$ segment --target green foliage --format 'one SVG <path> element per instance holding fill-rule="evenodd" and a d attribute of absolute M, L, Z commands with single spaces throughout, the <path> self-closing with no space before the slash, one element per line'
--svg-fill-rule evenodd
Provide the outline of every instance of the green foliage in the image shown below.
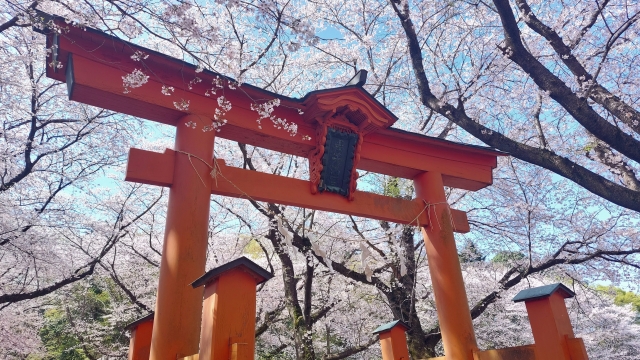
<path fill-rule="evenodd" d="M 256 360 L 273 360 L 277 359 L 282 360 L 293 360 L 293 357 L 289 356 L 280 349 L 274 346 L 268 346 L 260 343 L 262 342 L 258 338 L 258 342 L 256 348 Z"/>
<path fill-rule="evenodd" d="M 485 260 L 486 256 L 482 254 L 482 253 L 472 241 L 467 240 L 464 247 L 459 251 L 459 259 L 460 263 L 481 262 Z"/>
<path fill-rule="evenodd" d="M 500 251 L 493 257 L 491 261 L 495 263 L 508 263 L 521 260 L 525 258 L 525 254 L 521 252 L 507 251 Z"/>
<path fill-rule="evenodd" d="M 111 312 L 112 303 L 124 301 L 110 280 L 100 284 L 92 281 L 88 286 L 82 284 L 78 284 L 71 288 L 62 301 L 58 301 L 50 308 L 43 312 L 45 323 L 39 333 L 42 342 L 47 352 L 45 359 L 68 360 L 79 360 L 100 358 L 99 353 L 88 343 L 89 338 L 97 332 L 101 340 L 101 345 L 108 346 L 112 345 L 119 346 L 128 344 L 128 339 L 122 335 L 122 324 L 111 324 L 108 319 Z"/>
<path fill-rule="evenodd" d="M 65 311 L 58 308 L 45 310 L 44 316 L 46 320 L 46 325 L 40 330 L 40 336 L 47 352 L 47 359 L 72 360 L 80 360 L 87 359 L 83 350 L 79 348 L 80 342 L 75 335 L 68 331 L 69 323 Z"/>
<path fill-rule="evenodd" d="M 393 178 L 389 178 L 389 180 L 384 183 L 383 195 L 393 197 L 400 197 L 401 194 L 399 180 L 395 177 L 391 177 Z"/>
<path fill-rule="evenodd" d="M 583 151 L 588 153 L 589 152 L 595 148 L 597 144 L 596 142 L 589 142 L 584 146 Z"/>
<path fill-rule="evenodd" d="M 243 253 L 248 255 L 250 258 L 254 259 L 258 259 L 265 255 L 259 243 L 255 239 L 251 239 L 247 244 L 243 250 Z"/>
<path fill-rule="evenodd" d="M 614 301 L 617 305 L 632 304 L 632 305 L 636 311 L 640 312 L 640 295 L 634 293 L 630 291 L 624 291 L 620 289 L 616 289 L 616 296 Z"/>
<path fill-rule="evenodd" d="M 614 302 L 615 304 L 620 306 L 624 305 L 631 304 L 636 311 L 640 313 L 640 295 L 634 293 L 630 291 L 625 291 L 619 288 L 611 286 L 606 286 L 600 285 L 596 287 L 596 290 L 608 293 L 615 295 Z"/>

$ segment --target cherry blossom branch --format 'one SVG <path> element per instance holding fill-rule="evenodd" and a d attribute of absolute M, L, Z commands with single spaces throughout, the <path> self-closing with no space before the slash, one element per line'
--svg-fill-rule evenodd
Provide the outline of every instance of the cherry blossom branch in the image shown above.
<path fill-rule="evenodd" d="M 264 316 L 264 319 L 261 324 L 256 327 L 255 336 L 257 338 L 267 331 L 271 325 L 275 322 L 280 314 L 284 310 L 285 306 L 283 302 L 280 302 L 276 308 L 270 311 L 267 311 Z"/>
<path fill-rule="evenodd" d="M 527 26 L 546 39 L 563 62 L 576 78 L 579 84 L 588 89 L 585 97 L 590 98 L 602 106 L 637 133 L 640 133 L 640 113 L 617 96 L 596 82 L 597 75 L 600 71 L 604 60 L 615 42 L 631 25 L 640 19 L 640 13 L 636 14 L 627 21 L 613 34 L 611 39 L 606 43 L 605 52 L 595 75 L 591 75 L 583 66 L 573 53 L 571 45 L 566 45 L 561 37 L 551 28 L 538 19 L 533 12 L 526 0 L 516 0 L 516 3 L 522 12 L 524 21 Z M 600 7 L 603 9 L 608 0 Z M 593 19 L 595 23 L 595 15 Z"/>
<path fill-rule="evenodd" d="M 106 241 L 101 250 L 89 261 L 84 265 L 76 269 L 71 275 L 48 286 L 25 292 L 9 293 L 0 295 L 0 304 L 11 303 L 38 298 L 49 294 L 65 286 L 76 282 L 90 276 L 94 273 L 96 267 L 100 262 L 122 238 L 128 235 L 129 231 L 128 228 L 145 215 L 160 201 L 161 196 L 159 196 L 143 210 L 137 214 L 126 223 L 122 223 L 122 217 L 124 210 L 127 205 L 126 200 L 122 205 L 113 225 L 114 227 L 114 233 L 107 237 Z M 81 249 L 86 255 L 91 256 L 86 249 Z M 129 196 L 130 196 L 139 186 L 133 188 Z"/>
<path fill-rule="evenodd" d="M 352 228 L 367 244 L 370 247 L 384 259 L 388 259 L 385 253 L 366 238 L 359 228 L 353 217 L 354 216 L 349 215 L 349 218 L 352 224 Z"/>
<path fill-rule="evenodd" d="M 608 4 L 610 0 L 603 0 L 602 4 L 598 4 L 598 8 L 591 16 L 588 23 L 582 28 L 579 34 L 575 39 L 570 42 L 569 47 L 572 49 L 576 48 L 584 37 L 595 24 L 598 18 L 602 13 L 604 9 Z"/>
<path fill-rule="evenodd" d="M 125 285 L 117 275 L 115 268 L 114 262 L 109 263 L 110 269 L 101 261 L 99 261 L 99 265 L 106 271 L 107 271 L 110 277 L 116 284 L 125 294 L 133 304 L 144 310 L 149 313 L 153 311 L 153 310 L 140 301 L 136 295 Z"/>
<path fill-rule="evenodd" d="M 247 71 L 254 66 L 266 55 L 273 45 L 278 37 L 282 22 L 282 17 L 283 13 L 289 2 L 287 2 L 280 11 L 277 12 L 276 23 L 276 28 L 272 37 L 270 41 L 260 54 L 249 64 L 239 72 L 240 77 Z"/>
<path fill-rule="evenodd" d="M 311 336 L 306 334 L 312 330 L 312 326 L 309 315 L 303 309 L 299 304 L 298 295 L 296 284 L 298 280 L 295 276 L 295 273 L 292 261 L 285 249 L 285 245 L 281 240 L 281 236 L 276 229 L 271 228 L 265 237 L 271 241 L 282 265 L 283 278 L 286 302 L 288 311 L 293 322 L 294 334 L 294 338 L 298 347 L 301 347 L 303 352 L 302 359 L 307 360 L 311 360 L 315 358 L 312 340 Z M 307 290 L 310 290 L 313 278 L 305 278 L 305 300 Z"/>
<path fill-rule="evenodd" d="M 419 42 L 409 15 L 408 4 L 402 9 L 398 8 L 400 2 L 390 1 L 404 29 L 408 44 L 410 58 L 416 80 L 421 102 L 441 115 L 452 121 L 475 137 L 488 145 L 509 153 L 512 156 L 547 169 L 576 183 L 589 191 L 618 205 L 636 211 L 640 211 L 640 193 L 619 185 L 552 151 L 529 146 L 511 139 L 500 133 L 481 124 L 467 115 L 463 107 L 455 107 L 438 99 L 431 91 L 423 64 L 423 59 Z M 640 152 L 640 145 L 632 138 L 629 142 L 628 147 L 635 143 L 636 152 Z M 508 23 L 518 31 L 513 18 Z M 580 103 L 581 108 L 584 103 Z"/>
<path fill-rule="evenodd" d="M 534 82 L 569 113 L 577 121 L 587 130 L 616 150 L 635 161 L 640 162 L 640 142 L 614 125 L 610 123 L 599 114 L 561 80 L 548 69 L 526 49 L 522 41 L 520 32 L 515 17 L 508 0 L 493 0 L 502 21 L 505 39 L 505 46 L 498 46 L 506 56 L 517 64 L 523 71 L 529 75 Z"/>
<path fill-rule="evenodd" d="M 336 360 L 343 359 L 348 357 L 359 353 L 367 349 L 377 342 L 378 340 L 377 336 L 369 339 L 366 343 L 353 347 L 347 349 L 343 351 L 336 354 L 332 354 L 323 356 L 322 360 Z"/>
<path fill-rule="evenodd" d="M 11 19 L 4 23 L 0 24 L 0 33 L 1 33 L 10 28 L 14 26 L 25 27 L 31 26 L 31 24 L 18 24 L 19 19 L 20 21 L 20 16 L 18 15 L 13 16 Z M 29 6 L 24 9 L 21 9 L 18 11 L 27 12 L 30 10 L 33 10 L 38 5 L 38 1 L 33 1 Z"/>
<path fill-rule="evenodd" d="M 597 139 L 594 140 L 595 145 L 590 149 L 594 151 L 595 157 L 591 155 L 591 151 L 586 151 L 586 156 L 591 159 L 599 162 L 605 165 L 609 168 L 611 173 L 620 178 L 627 187 L 635 191 L 640 191 L 640 183 L 632 167 L 620 156 L 614 153 L 608 145 Z"/>
<path fill-rule="evenodd" d="M 543 100 L 541 91 L 537 93 L 537 98 L 533 116 L 535 126 L 538 133 L 538 137 L 542 148 L 548 148 L 548 146 L 540 120 L 540 116 L 542 108 L 542 102 Z"/>

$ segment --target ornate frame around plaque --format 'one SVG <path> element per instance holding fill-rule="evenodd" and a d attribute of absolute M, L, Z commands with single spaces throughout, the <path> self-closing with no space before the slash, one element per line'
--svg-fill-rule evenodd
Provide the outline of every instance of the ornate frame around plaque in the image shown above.
<path fill-rule="evenodd" d="M 316 138 L 318 143 L 310 158 L 310 173 L 311 191 L 314 195 L 319 192 L 327 191 L 340 194 L 352 201 L 357 185 L 358 174 L 356 168 L 360 158 L 360 153 L 363 136 L 357 127 L 339 115 L 318 124 Z"/>
<path fill-rule="evenodd" d="M 356 168 L 360 160 L 363 137 L 376 131 L 390 127 L 398 118 L 359 86 L 353 85 L 341 88 L 322 90 L 310 93 L 303 101 L 304 121 L 316 127 L 316 146 L 308 155 L 309 160 L 311 192 L 315 194 L 322 191 L 330 191 L 342 194 L 350 200 L 354 200 L 354 194 L 356 190 L 358 175 Z M 323 176 L 330 175 L 331 170 L 323 171 L 331 162 L 329 158 L 325 159 L 325 153 L 329 151 L 331 144 L 327 144 L 328 138 L 330 143 L 332 135 L 328 135 L 330 128 L 332 132 L 347 134 L 352 139 L 358 138 L 352 152 L 345 150 L 342 164 L 346 165 L 352 159 L 351 171 L 348 175 L 345 167 L 342 172 L 342 185 L 337 189 L 332 185 L 323 180 Z M 348 179 L 347 190 L 344 185 Z"/>

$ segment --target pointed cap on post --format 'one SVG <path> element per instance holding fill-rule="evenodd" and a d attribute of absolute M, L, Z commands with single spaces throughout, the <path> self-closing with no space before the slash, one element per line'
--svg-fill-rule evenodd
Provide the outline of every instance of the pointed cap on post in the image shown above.
<path fill-rule="evenodd" d="M 406 331 L 410 329 L 410 328 L 407 324 L 400 320 L 396 320 L 382 325 L 375 329 L 373 333 L 371 334 L 379 334 L 383 332 L 389 331 L 394 328 L 394 327 L 399 326 L 403 327 L 403 330 Z"/>
<path fill-rule="evenodd" d="M 558 290 L 563 298 L 571 298 L 575 296 L 575 293 L 564 285 L 560 283 L 555 283 L 557 284 L 552 284 L 523 290 L 518 293 L 512 300 L 514 302 L 519 302 L 538 299 L 545 298 L 550 296 Z"/>
<path fill-rule="evenodd" d="M 275 276 L 244 256 L 242 257 L 210 270 L 191 284 L 193 288 L 196 288 L 209 283 L 220 277 L 224 273 L 237 268 L 242 268 L 246 271 L 253 277 L 256 279 L 256 286 L 272 278 L 273 276 Z"/>
<path fill-rule="evenodd" d="M 130 331 L 134 329 L 139 325 L 148 321 L 153 321 L 155 313 L 151 311 L 151 313 L 132 322 L 128 324 L 124 327 L 124 330 L 128 330 Z"/>

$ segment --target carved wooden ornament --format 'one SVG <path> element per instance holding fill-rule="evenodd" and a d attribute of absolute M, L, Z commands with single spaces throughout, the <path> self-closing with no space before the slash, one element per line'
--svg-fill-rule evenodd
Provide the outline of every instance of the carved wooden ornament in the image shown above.
<path fill-rule="evenodd" d="M 391 126 L 395 122 L 396 117 L 364 90 L 356 85 L 342 88 L 326 90 L 310 93 L 304 101 L 305 109 L 305 122 L 316 123 L 316 148 L 309 154 L 311 191 L 314 194 L 325 191 L 338 193 L 352 200 L 357 184 L 358 174 L 356 170 L 359 161 L 362 144 L 364 136 L 379 129 Z"/>

